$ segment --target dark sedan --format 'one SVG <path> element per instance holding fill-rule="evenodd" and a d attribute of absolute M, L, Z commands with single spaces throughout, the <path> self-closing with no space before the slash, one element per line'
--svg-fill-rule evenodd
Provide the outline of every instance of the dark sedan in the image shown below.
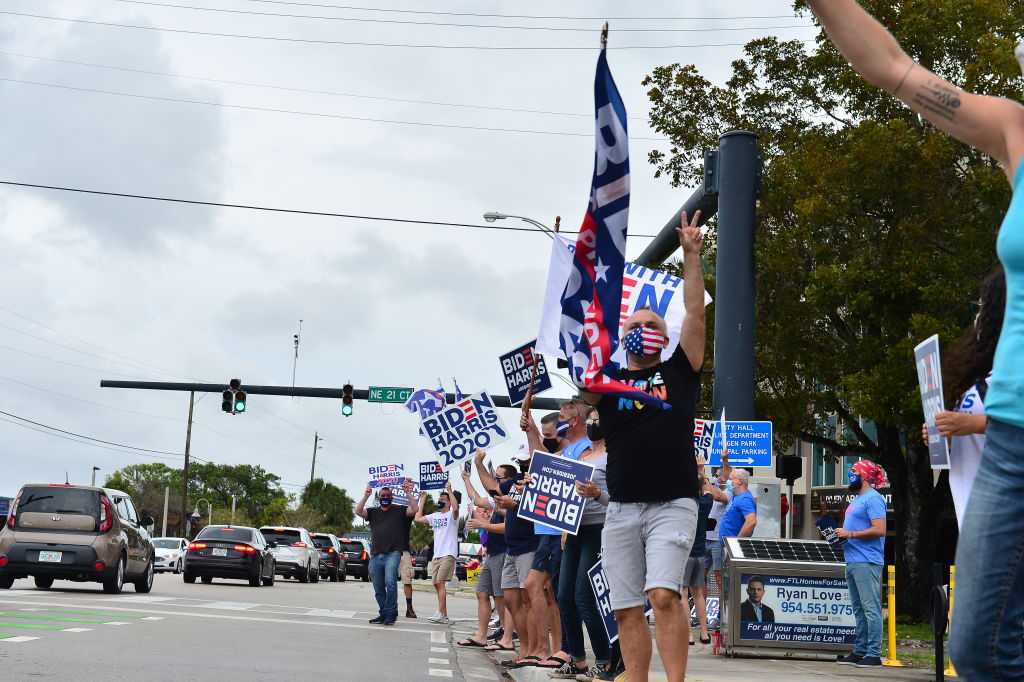
<path fill-rule="evenodd" d="M 199 577 L 205 585 L 211 583 L 214 578 L 223 578 L 248 580 L 250 587 L 273 586 L 275 574 L 275 560 L 268 544 L 258 529 L 238 526 L 208 526 L 203 528 L 193 542 L 189 543 L 184 566 L 184 583 L 194 583 Z"/>
<path fill-rule="evenodd" d="M 356 578 L 361 578 L 364 582 L 369 581 L 369 574 L 368 567 L 370 555 L 370 550 L 369 545 L 365 540 L 342 538 L 340 542 L 341 551 L 344 555 L 347 573 Z"/>
<path fill-rule="evenodd" d="M 328 579 L 332 582 L 345 581 L 347 577 L 347 562 L 343 559 L 339 539 L 332 534 L 318 533 L 311 533 L 311 537 L 320 554 L 320 577 Z"/>

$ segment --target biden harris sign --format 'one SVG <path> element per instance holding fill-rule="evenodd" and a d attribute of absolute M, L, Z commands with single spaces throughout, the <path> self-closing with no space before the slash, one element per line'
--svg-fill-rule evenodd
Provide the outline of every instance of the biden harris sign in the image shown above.
<path fill-rule="evenodd" d="M 442 468 L 446 470 L 461 463 L 469 457 L 478 449 L 488 449 L 507 440 L 509 436 L 491 399 L 485 391 L 455 402 L 455 404 L 423 419 L 421 423 L 422 432 L 428 438 Z"/>

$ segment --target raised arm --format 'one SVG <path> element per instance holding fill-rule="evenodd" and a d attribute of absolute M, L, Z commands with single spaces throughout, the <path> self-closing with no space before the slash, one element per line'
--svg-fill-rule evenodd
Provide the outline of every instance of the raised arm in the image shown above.
<path fill-rule="evenodd" d="M 489 508 L 493 505 L 489 499 L 478 494 L 471 482 L 471 474 L 463 469 L 462 477 L 467 493 L 470 499 L 477 507 Z"/>
<path fill-rule="evenodd" d="M 414 520 L 419 523 L 428 523 L 427 517 L 423 515 L 422 510 L 424 509 L 424 505 L 426 493 L 421 491 L 419 499 L 417 505 L 417 510 L 414 517 Z"/>
<path fill-rule="evenodd" d="M 365 508 L 366 503 L 372 492 L 371 486 L 367 485 L 363 496 L 358 503 L 355 509 L 355 514 L 365 520 L 368 520 L 368 515 Z"/>
<path fill-rule="evenodd" d="M 681 216 L 681 224 L 677 231 L 680 245 L 684 253 L 683 266 L 685 315 L 683 320 L 679 343 L 685 353 L 694 371 L 700 371 L 704 361 L 706 331 L 705 333 L 704 281 L 700 254 L 703 236 L 698 226 L 701 215 L 699 210 L 694 213 L 692 220 L 688 220 L 685 211 Z"/>
<path fill-rule="evenodd" d="M 493 490 L 498 490 L 499 486 L 493 476 L 484 465 L 484 461 L 486 457 L 486 451 L 479 449 L 475 452 L 474 459 L 477 472 L 484 489 L 488 491 Z"/>
<path fill-rule="evenodd" d="M 544 451 L 542 443 L 542 435 L 537 425 L 530 412 L 523 411 L 520 421 L 520 428 L 526 434 L 529 448 L 531 452 L 539 450 Z"/>
<path fill-rule="evenodd" d="M 420 507 L 417 499 L 412 496 L 413 486 L 412 480 L 407 478 L 402 487 L 406 497 L 409 502 L 406 512 L 407 516 L 415 518 L 416 515 L 419 511 Z"/>
<path fill-rule="evenodd" d="M 892 35 L 855 0 L 808 0 L 811 9 L 822 24 L 831 40 L 853 67 L 869 83 L 894 95 L 937 127 L 957 139 L 994 157 L 1007 171 L 1011 178 L 1024 151 L 1024 107 L 1009 100 L 966 93 L 918 64 L 903 50 Z"/>
<path fill-rule="evenodd" d="M 455 498 L 450 478 L 445 489 L 448 492 L 449 504 L 451 506 L 453 514 L 453 522 L 457 522 L 459 518 L 461 503 Z"/>

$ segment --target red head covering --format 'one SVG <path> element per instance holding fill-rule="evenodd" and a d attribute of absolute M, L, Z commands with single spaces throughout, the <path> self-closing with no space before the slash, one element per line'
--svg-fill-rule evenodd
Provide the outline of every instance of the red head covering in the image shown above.
<path fill-rule="evenodd" d="M 876 489 L 887 486 L 887 478 L 884 470 L 876 463 L 866 460 L 860 460 L 852 465 L 851 469 L 870 485 L 872 488 Z"/>

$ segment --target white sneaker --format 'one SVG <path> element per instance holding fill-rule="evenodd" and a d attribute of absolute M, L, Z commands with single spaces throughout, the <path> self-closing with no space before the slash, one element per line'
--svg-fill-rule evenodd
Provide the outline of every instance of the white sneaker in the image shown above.
<path fill-rule="evenodd" d="M 428 616 L 428 621 L 435 622 L 441 617 L 441 615 L 439 611 L 435 611 L 429 618 Z"/>
<path fill-rule="evenodd" d="M 494 617 L 489 621 L 488 626 L 490 628 L 495 628 L 499 626 L 500 624 L 500 618 L 496 617 Z"/>

